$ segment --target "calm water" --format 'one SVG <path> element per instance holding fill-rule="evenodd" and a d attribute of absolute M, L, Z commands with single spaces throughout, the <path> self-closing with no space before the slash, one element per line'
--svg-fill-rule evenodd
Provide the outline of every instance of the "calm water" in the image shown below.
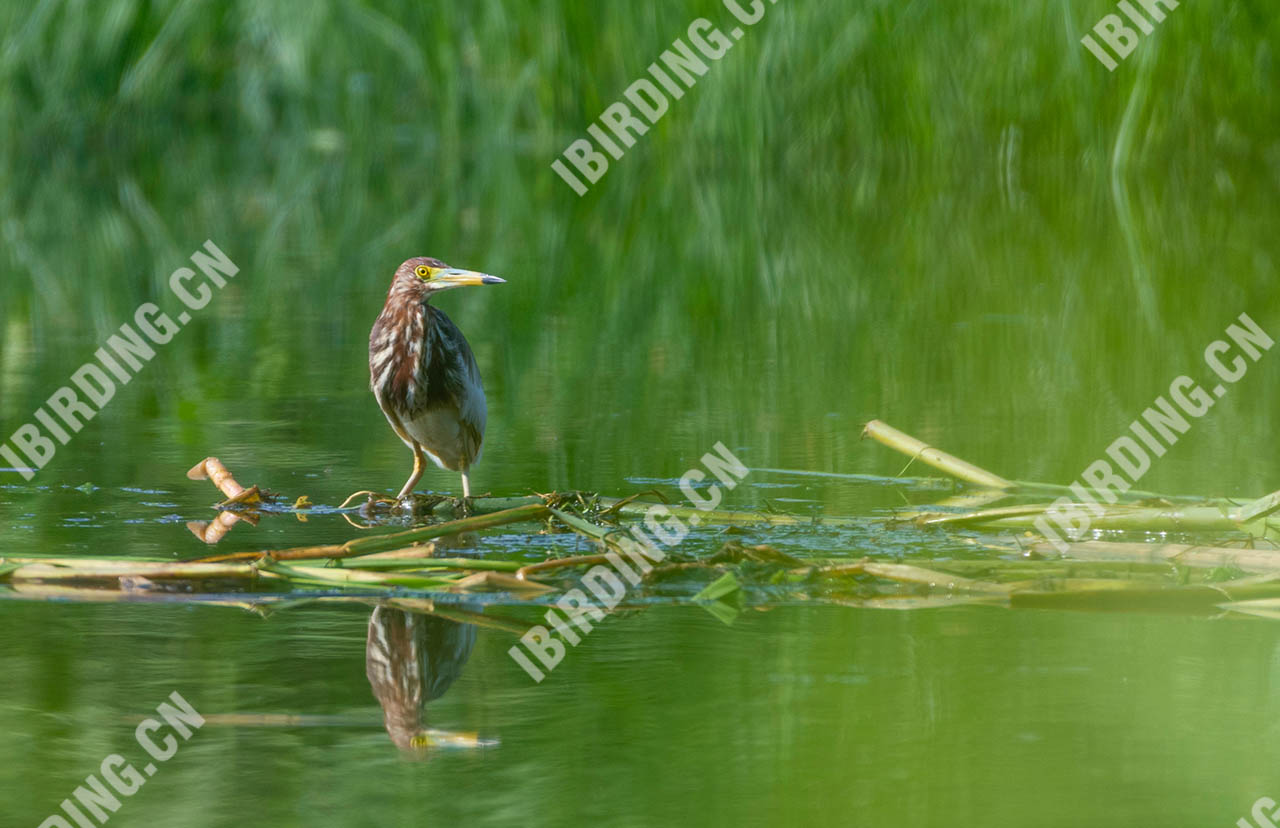
<path fill-rule="evenodd" d="M 1201 353 L 1243 311 L 1276 335 L 1280 155 L 1276 17 L 1262 1 L 1180 7 L 1112 74 L 1077 44 L 1112 4 L 779 4 L 582 199 L 548 165 L 697 16 L 726 20 L 719 3 L 663 2 L 614 8 L 560 4 L 220 4 L 216 13 L 114 0 L 87 7 L 5 4 L 0 18 L 0 436 L 14 431 L 146 300 L 164 301 L 167 276 L 211 237 L 242 271 L 33 481 L 0 471 L 0 527 L 7 554 L 197 556 L 204 551 L 184 523 L 211 518 L 212 488 L 185 480 L 191 464 L 214 453 L 245 482 L 330 505 L 359 489 L 397 490 L 411 463 L 367 392 L 366 338 L 396 264 L 417 253 L 502 275 L 508 285 L 450 293 L 438 302 L 470 337 L 487 384 L 490 421 L 475 487 L 499 495 L 578 489 L 624 494 L 671 484 L 719 440 L 752 467 L 899 475 L 904 459 L 858 438 L 862 423 L 877 417 L 1007 476 L 1070 483 L 1181 373 L 1208 380 Z M 1280 626 L 1238 618 L 960 608 L 882 612 L 759 596 L 730 626 L 695 606 L 655 605 L 608 620 L 538 686 L 506 656 L 512 637 L 485 627 L 445 665 L 458 676 L 426 709 L 427 725 L 496 743 L 410 761 L 392 744 L 365 670 L 369 605 L 305 605 L 262 616 L 233 607 L 0 601 L 0 728 L 11 746 L 0 766 L 6 825 L 39 825 L 112 752 L 145 763 L 132 729 L 176 690 L 210 720 L 112 819 L 111 825 L 1133 825 L 1230 825 L 1280 786 L 1276 732 Z M 1248 497 L 1279 488 L 1272 412 L 1280 408 L 1280 357 L 1269 353 L 1141 480 L 1144 489 Z M 869 516 L 943 496 L 935 492 L 754 471 L 725 506 Z M 962 538 L 907 532 L 750 532 L 795 554 L 925 556 L 970 553 Z M 276 517 L 235 528 L 219 552 L 342 541 L 354 531 L 337 517 Z M 474 540 L 479 555 L 531 560 L 584 547 L 511 529 Z M 456 492 L 455 476 L 431 470 L 423 489 Z M 724 538 L 703 532 L 686 551 L 709 554 Z"/>

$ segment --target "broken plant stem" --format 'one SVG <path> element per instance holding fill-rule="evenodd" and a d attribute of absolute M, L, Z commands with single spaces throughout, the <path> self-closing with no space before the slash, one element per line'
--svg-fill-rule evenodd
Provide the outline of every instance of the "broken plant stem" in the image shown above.
<path fill-rule="evenodd" d="M 556 569 L 583 566 L 589 566 L 609 563 L 608 557 L 602 554 L 594 555 L 575 556 L 549 560 L 524 566 L 516 571 L 515 577 L 523 580 L 535 573 L 542 573 Z"/>
<path fill-rule="evenodd" d="M 872 420 L 864 427 L 863 436 L 868 436 L 886 446 L 927 464 L 956 478 L 980 487 L 1001 490 L 1007 493 L 1018 492 L 1075 493 L 1077 487 L 1033 481 L 1009 480 L 931 446 L 878 420 Z M 1173 496 L 1152 492 L 1130 489 L 1125 492 L 1126 497 L 1137 499 L 1152 499 L 1159 498 L 1182 501 L 1198 501 L 1204 499 L 1188 496 Z M 1080 486 L 1088 493 L 1106 495 L 1105 491 L 1086 486 Z"/>
<path fill-rule="evenodd" d="M 1244 504 L 1238 508 L 1234 515 L 1234 519 L 1240 523 L 1246 523 L 1269 516 L 1280 509 L 1280 491 L 1278 491 Z"/>
<path fill-rule="evenodd" d="M 872 420 L 866 424 L 862 434 L 871 438 L 910 457 L 919 459 L 926 464 L 949 474 L 959 479 L 984 488 L 1008 490 L 1016 486 L 1013 482 L 927 444 L 878 420 Z"/>
<path fill-rule="evenodd" d="M 1071 560 L 1106 561 L 1120 561 L 1136 563 L 1151 563 L 1164 562 L 1191 567 L 1209 568 L 1234 567 L 1246 572 L 1261 573 L 1280 572 L 1280 550 L 1250 549 L 1233 547 L 1089 541 L 1067 544 L 1067 552 L 1061 557 Z M 1030 547 L 1029 551 L 1049 558 L 1059 558 L 1058 550 L 1052 543 L 1039 543 Z"/>
<path fill-rule="evenodd" d="M 1093 508 L 1084 504 L 1073 504 L 1076 512 L 1089 514 L 1089 527 L 1094 530 L 1117 530 L 1150 532 L 1189 531 L 1234 532 L 1245 530 L 1233 519 L 1230 509 L 1224 506 L 1168 506 L 1163 508 L 1124 504 Z M 966 514 L 922 514 L 914 519 L 919 525 L 932 527 L 983 526 L 1018 529 L 1038 529 L 1037 523 L 1054 507 L 1048 503 L 990 509 Z M 1062 506 L 1061 514 L 1069 513 L 1071 506 Z"/>
<path fill-rule="evenodd" d="M 278 561 L 326 558 L 338 559 L 408 547 L 412 544 L 469 531 L 477 531 L 525 521 L 539 520 L 549 514 L 548 507 L 539 503 L 519 507 L 499 512 L 460 519 L 397 533 L 358 538 L 339 545 L 304 547 L 264 552 L 244 552 L 201 558 L 200 562 L 246 561 L 270 557 Z"/>
<path fill-rule="evenodd" d="M 818 577 L 835 577 L 847 575 L 864 574 L 900 582 L 925 585 L 933 588 L 955 591 L 1008 594 L 1010 588 L 1006 585 L 973 580 L 957 575 L 901 564 L 877 562 L 865 559 L 857 562 L 832 565 L 802 570 L 792 570 L 798 574 L 811 574 Z"/>
<path fill-rule="evenodd" d="M 186 475 L 191 480 L 210 479 L 226 498 L 222 505 L 247 504 L 255 504 L 261 502 L 261 493 L 256 485 L 247 489 L 240 485 L 218 458 L 208 457 L 194 466 Z"/>

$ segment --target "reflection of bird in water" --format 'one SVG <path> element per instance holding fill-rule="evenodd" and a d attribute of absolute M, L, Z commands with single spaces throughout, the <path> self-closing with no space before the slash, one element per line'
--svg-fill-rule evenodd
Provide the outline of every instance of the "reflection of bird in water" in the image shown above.
<path fill-rule="evenodd" d="M 442 696 L 460 674 L 473 649 L 476 637 L 476 627 L 433 616 L 407 612 L 379 605 L 374 610 L 369 621 L 366 654 L 366 671 L 373 693 L 383 708 L 385 727 L 392 740 L 401 750 L 421 756 L 426 754 L 427 738 L 424 705 Z"/>

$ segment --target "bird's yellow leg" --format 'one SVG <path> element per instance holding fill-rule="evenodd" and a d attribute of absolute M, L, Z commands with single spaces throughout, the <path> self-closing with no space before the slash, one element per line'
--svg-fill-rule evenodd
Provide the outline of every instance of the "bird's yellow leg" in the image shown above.
<path fill-rule="evenodd" d="M 425 462 L 422 450 L 419 444 L 415 443 L 411 446 L 414 453 L 414 469 L 412 474 L 397 497 L 397 500 L 402 500 L 412 493 L 413 488 L 417 485 L 423 475 L 425 467 Z"/>
<path fill-rule="evenodd" d="M 463 495 L 458 506 L 461 517 L 470 517 L 472 512 L 472 503 L 471 499 L 469 475 L 468 471 L 465 467 L 461 472 Z"/>

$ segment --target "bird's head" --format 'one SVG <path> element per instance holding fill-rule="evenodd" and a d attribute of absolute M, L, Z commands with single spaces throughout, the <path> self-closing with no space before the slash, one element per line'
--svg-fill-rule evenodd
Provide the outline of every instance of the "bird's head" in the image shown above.
<path fill-rule="evenodd" d="M 396 283 L 411 285 L 425 294 L 429 294 L 463 286 L 474 285 L 500 284 L 505 282 L 502 278 L 486 274 L 452 267 L 437 259 L 426 257 L 417 257 L 406 260 L 398 269 L 396 275 Z"/>

